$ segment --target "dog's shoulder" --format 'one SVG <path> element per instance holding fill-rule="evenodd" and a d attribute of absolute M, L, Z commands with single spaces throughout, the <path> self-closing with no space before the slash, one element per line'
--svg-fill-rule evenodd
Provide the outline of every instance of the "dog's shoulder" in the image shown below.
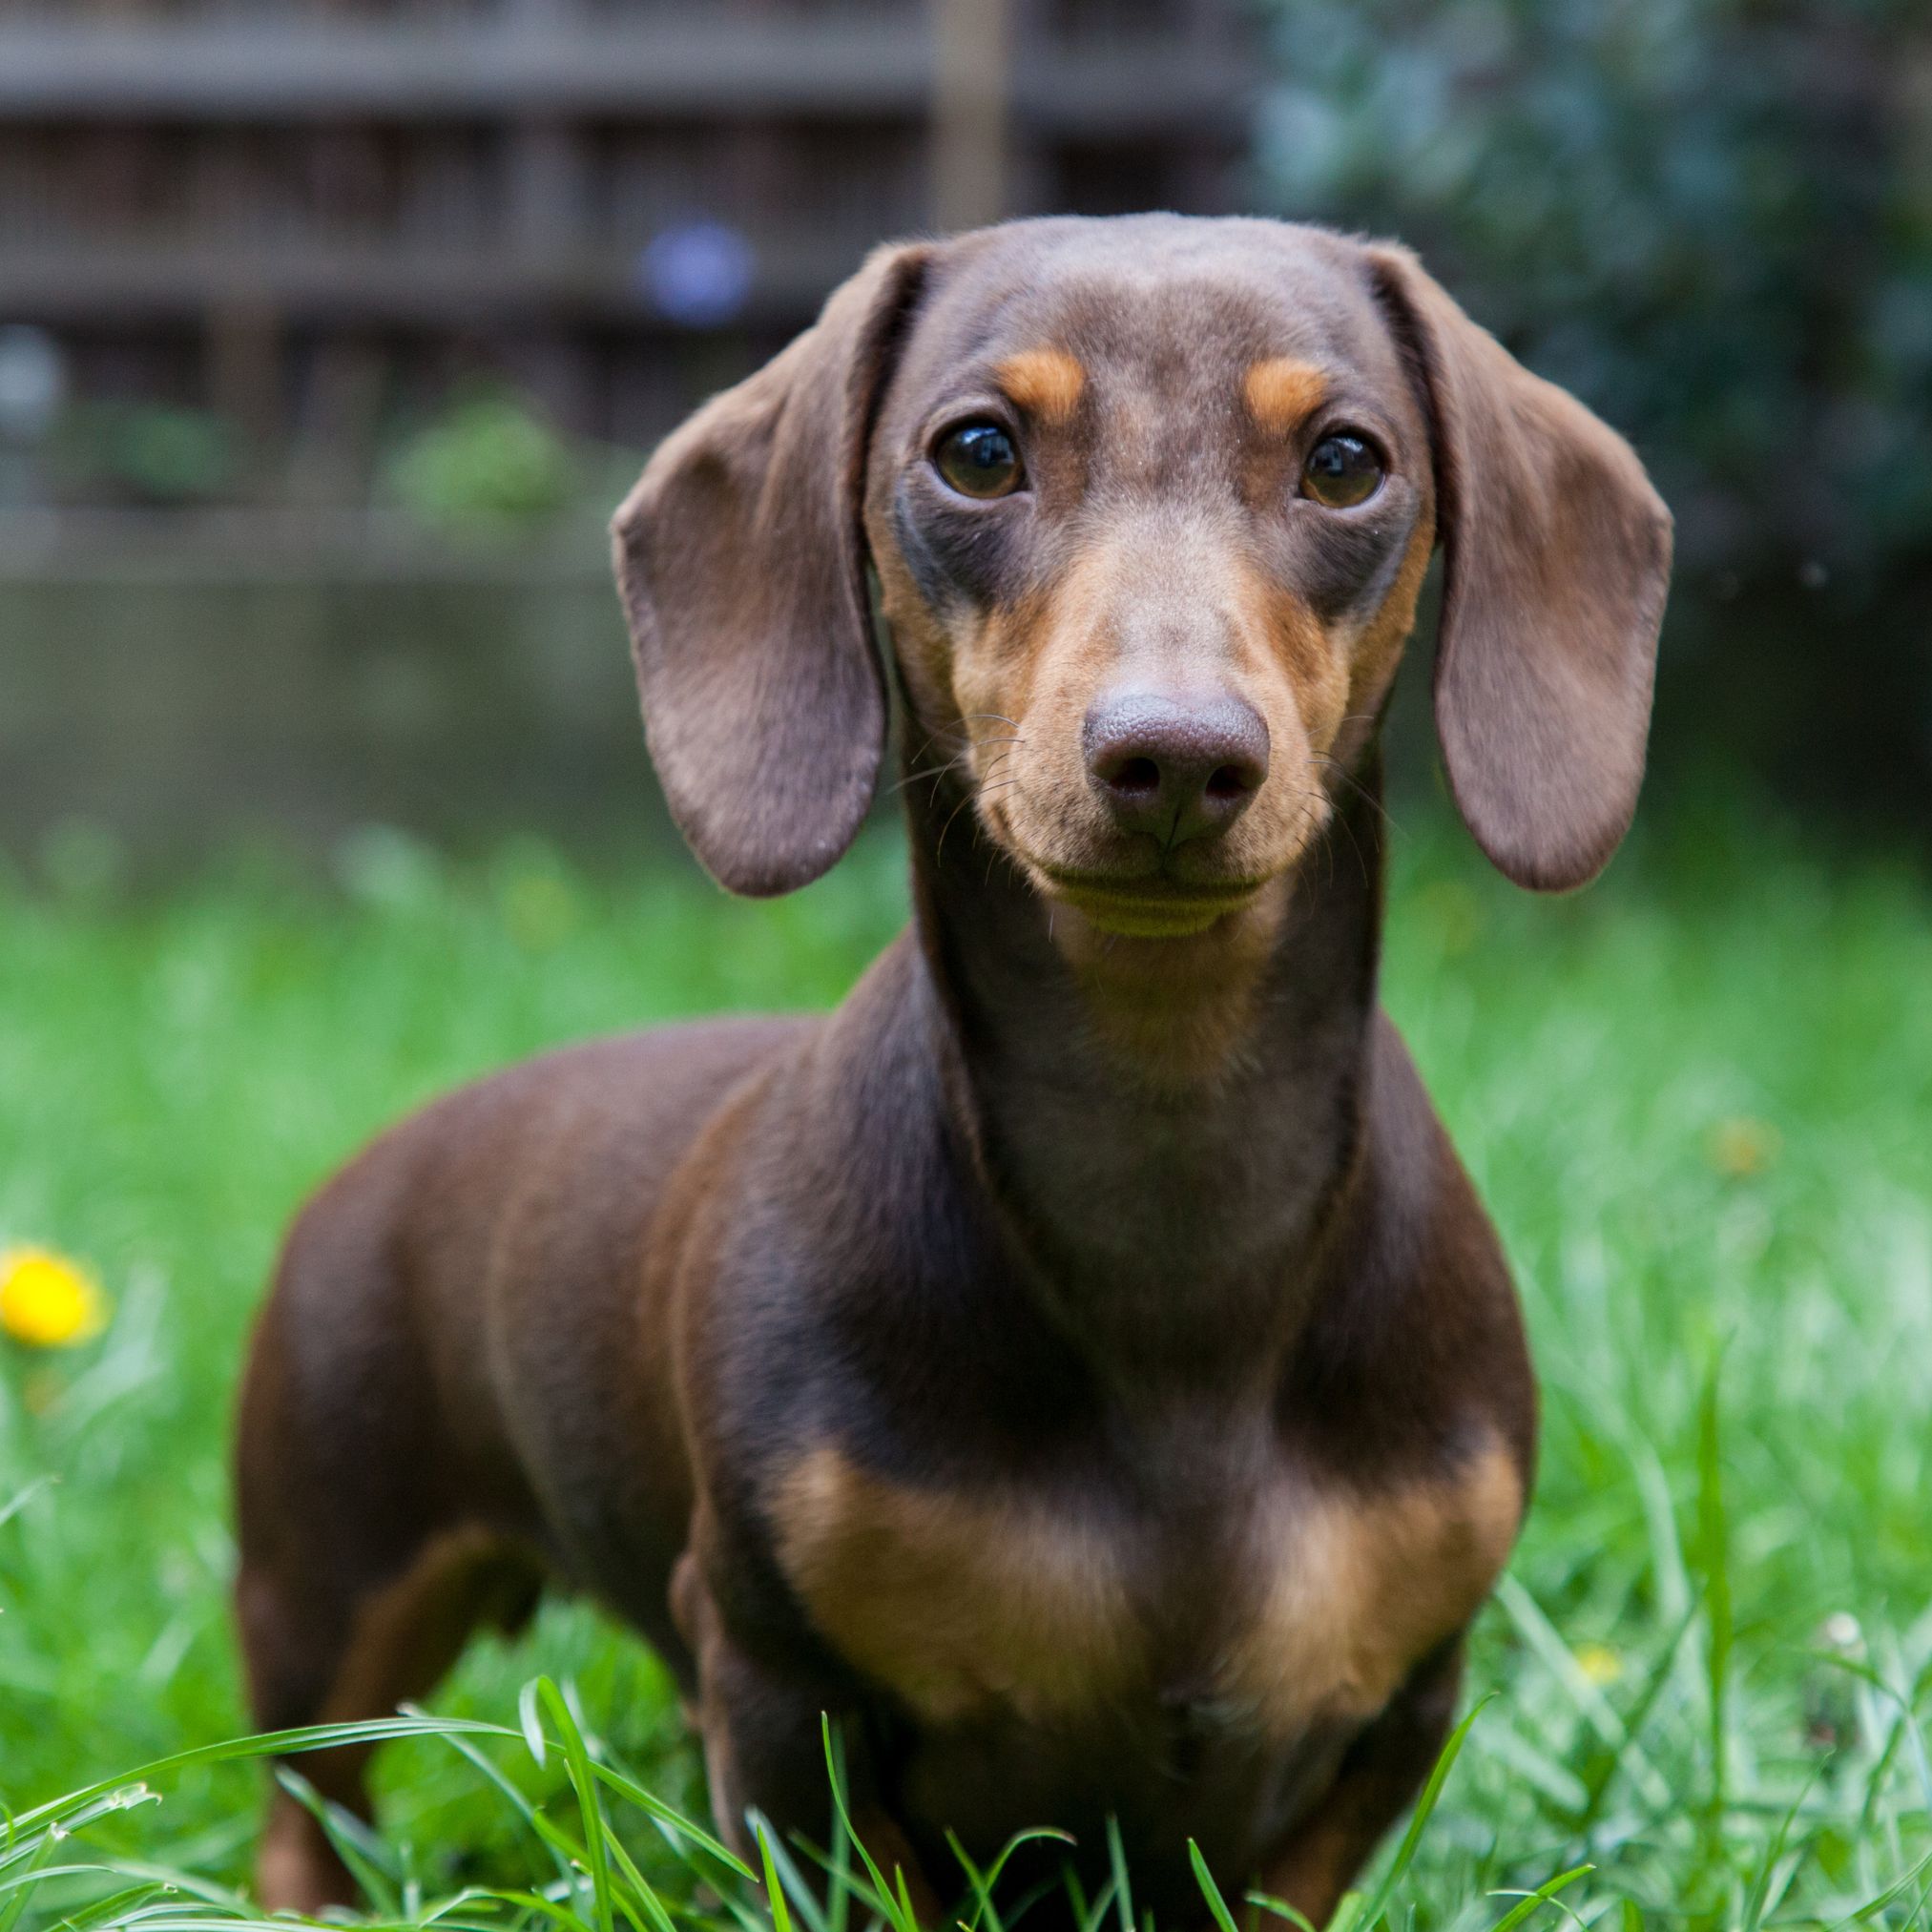
<path fill-rule="evenodd" d="M 1385 1014 L 1377 1014 L 1367 1056 L 1361 1150 L 1328 1246 L 1322 1289 L 1291 1381 L 1290 1400 L 1305 1415 L 1333 1418 L 1348 1437 L 1345 1458 L 1358 1468 L 1426 1466 L 1454 1456 L 1472 1434 L 1494 1433 L 1506 1444 L 1526 1486 L 1531 1472 L 1536 1426 L 1535 1392 L 1522 1316 L 1503 1243 L 1398 1031 Z"/>

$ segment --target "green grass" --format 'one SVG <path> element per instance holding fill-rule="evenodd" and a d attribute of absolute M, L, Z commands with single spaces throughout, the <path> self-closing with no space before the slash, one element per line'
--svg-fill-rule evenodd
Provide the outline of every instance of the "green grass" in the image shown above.
<path fill-rule="evenodd" d="M 1907 872 L 1805 852 L 1715 819 L 1564 904 L 1515 896 L 1459 840 L 1425 829 L 1399 842 L 1386 993 L 1514 1256 L 1545 1390 L 1545 1458 L 1527 1534 L 1475 1645 L 1472 1690 L 1490 1694 L 1405 1865 L 1374 1906 L 1394 1926 L 1498 1925 L 1526 1894 L 1584 1864 L 1539 1921 L 1716 1926 L 1931 1922 L 1932 1768 L 1925 1733 L 1932 1581 L 1932 901 Z M 793 902 L 730 904 L 667 862 L 626 879 L 584 877 L 534 846 L 452 868 L 394 839 L 354 844 L 329 887 L 258 864 L 148 902 L 107 893 L 85 865 L 55 889 L 0 881 L 0 1237 L 61 1245 L 97 1267 L 118 1303 L 107 1335 L 71 1355 L 1 1347 L 0 1798 L 19 1812 L 245 1730 L 226 1614 L 225 1436 L 239 1349 L 282 1223 L 305 1189 L 376 1126 L 451 1082 L 562 1039 L 713 1008 L 829 1004 L 904 916 L 898 854 L 883 839 Z M 582 1606 L 551 1606 L 518 1645 L 480 1644 L 434 1707 L 485 1729 L 394 1745 L 383 1764 L 387 1910 L 413 1922 L 657 1925 L 652 1902 L 769 1923 L 742 1882 L 606 1783 L 613 1862 L 591 1885 L 579 1790 L 592 1758 L 702 1820 L 702 1782 L 655 1663 Z M 213 1753 L 151 1779 L 159 1803 L 115 1803 L 56 1840 L 46 1817 L 0 1841 L 0 1931 L 65 1917 L 178 1932 L 236 1915 L 259 1804 L 259 1767 Z M 193 1876 L 173 1895 L 91 1873 L 17 1883 L 34 1858 Z M 540 1907 L 451 1894 L 465 1885 L 547 1892 Z M 542 1672 L 568 1687 L 567 1699 L 518 1696 Z M 573 1710 L 590 1743 L 565 1752 Z"/>

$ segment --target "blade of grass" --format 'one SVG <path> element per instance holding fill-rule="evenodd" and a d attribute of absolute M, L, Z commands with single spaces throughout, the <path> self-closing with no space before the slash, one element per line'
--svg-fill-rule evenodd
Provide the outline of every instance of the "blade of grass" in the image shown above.
<path fill-rule="evenodd" d="M 1016 1833 L 1007 1842 L 987 1871 L 982 1872 L 950 1827 L 945 1833 L 946 1842 L 966 1876 L 977 1901 L 971 1920 L 966 1924 L 966 1932 L 973 1932 L 983 1920 L 995 1932 L 1004 1932 L 1003 1921 L 993 1902 L 993 1891 L 1009 1859 L 1028 1842 L 1055 1841 L 1070 1845 L 1075 1842 L 1071 1835 L 1057 1829 L 1041 1827 Z"/>
<path fill-rule="evenodd" d="M 544 1769 L 547 1763 L 548 1738 L 544 1730 L 539 1703 L 538 1680 L 532 1679 L 522 1686 L 516 1702 L 521 1734 L 538 1769 Z"/>
<path fill-rule="evenodd" d="M 610 1832 L 607 1846 L 608 1852 L 644 1914 L 658 1932 L 676 1932 L 672 1915 L 654 1887 L 646 1880 L 618 1836 Z"/>
<path fill-rule="evenodd" d="M 826 1866 L 831 1881 L 827 1896 L 828 1932 L 846 1932 L 854 1888 L 854 1880 L 851 1862 L 851 1842 L 844 1832 L 836 1828 L 836 1818 L 831 1821 L 835 1827 L 829 1834 L 830 1861 Z M 832 1752 L 839 1787 L 842 1789 L 845 1768 L 843 1735 L 834 1732 L 832 1738 Z"/>
<path fill-rule="evenodd" d="M 1108 1843 L 1119 1932 L 1135 1932 L 1131 1882 L 1117 1818 L 1110 1813 L 1107 1824 Z"/>
<path fill-rule="evenodd" d="M 1638 1741 L 1662 1693 L 1674 1673 L 1679 1650 L 1702 1608 L 1701 1597 L 1689 1604 L 1655 1660 L 1636 1699 L 1622 1718 L 1623 1742 L 1594 1759 L 1585 1779 L 1586 1799 L 1575 1827 L 1577 1838 L 1586 1841 L 1599 1820 L 1618 1772 Z"/>
<path fill-rule="evenodd" d="M 758 1837 L 763 1857 L 775 1867 L 808 1932 L 829 1932 L 823 1910 L 813 1889 L 805 1880 L 770 1822 L 762 1813 L 753 1810 L 747 1816 Z"/>
<path fill-rule="evenodd" d="M 1927 1852 L 1880 1893 L 1861 1905 L 1854 1912 L 1851 1921 L 1840 1922 L 1860 1923 L 1868 1922 L 1913 1888 L 1918 1880 L 1932 1866 L 1932 1852 Z"/>
<path fill-rule="evenodd" d="M 1452 1732 L 1430 1773 L 1393 1859 L 1376 1888 L 1348 1922 L 1351 1926 L 1365 1928 L 1374 1926 L 1384 1914 L 1396 1889 L 1410 1865 L 1449 1775 L 1470 1731 L 1492 1696 L 1485 1696 L 1471 1709 Z M 1340 1911 L 1332 1926 L 1340 1925 Z"/>
<path fill-rule="evenodd" d="M 1707 1371 L 1698 1407 L 1697 1457 L 1697 1562 L 1701 1570 L 1708 1629 L 1709 1732 L 1711 1784 L 1706 1815 L 1708 1850 L 1714 1860 L 1718 1855 L 1718 1840 L 1729 1791 L 1728 1709 L 1732 1653 L 1735 1633 L 1728 1528 L 1722 1478 L 1719 1395 L 1720 1353 Z"/>
<path fill-rule="evenodd" d="M 586 1859 L 592 1885 L 597 1932 L 614 1932 L 613 1907 L 606 1841 L 607 1826 L 597 1795 L 597 1782 L 583 1735 L 558 1688 L 547 1675 L 537 1678 L 539 1703 L 558 1732 L 564 1750 L 567 1773 L 577 1798 L 584 1824 Z"/>
<path fill-rule="evenodd" d="M 0 1932 L 10 1932 L 24 1913 L 27 1901 L 43 1881 L 55 1849 L 69 1835 L 56 1828 L 49 1828 L 39 1836 L 21 1861 L 25 1868 L 14 1876 L 19 1887 L 8 1901 L 0 1904 Z"/>
<path fill-rule="evenodd" d="M 530 1799 L 503 1771 L 487 1757 L 468 1737 L 458 1734 L 444 1734 L 443 1739 L 495 1789 L 528 1831 L 536 1839 L 556 1864 L 561 1875 L 568 1875 L 568 1867 L 562 1857 L 538 1828 L 535 1807 Z M 424 1714 L 405 1704 L 402 1709 L 406 1715 Z"/>
<path fill-rule="evenodd" d="M 1819 1772 L 1814 1771 L 1797 1798 L 1783 1816 L 1752 1886 L 1739 1932 L 1758 1932 L 1768 1904 L 1773 1880 L 1788 1841 L 1791 1826 L 1818 1780 Z"/>
<path fill-rule="evenodd" d="M 50 1474 L 39 1478 L 29 1484 L 0 1507 L 0 1527 L 24 1509 L 39 1494 L 53 1484 L 55 1478 Z"/>
<path fill-rule="evenodd" d="M 1293 1905 L 1274 1895 L 1259 1891 L 1250 1891 L 1245 1896 L 1245 1901 L 1274 1916 L 1280 1917 L 1298 1928 L 1298 1932 L 1322 1932 L 1322 1928 L 1316 1927 L 1308 1918 Z"/>
<path fill-rule="evenodd" d="M 115 1875 L 115 1868 L 110 1863 L 88 1862 L 29 1868 L 0 1881 L 0 1895 L 19 1891 L 30 1892 L 47 1880 L 62 1878 L 100 1875 Z M 16 1921 L 27 1900 L 22 1898 L 9 1901 L 7 1906 L 0 1909 L 0 1923 L 10 1925 Z"/>
<path fill-rule="evenodd" d="M 761 1821 L 754 1825 L 755 1837 L 759 1850 L 768 1909 L 771 1916 L 774 1932 L 791 1932 L 791 1917 L 773 1857 L 769 1836 Z"/>
<path fill-rule="evenodd" d="M 1660 1807 L 1672 1801 L 1670 1787 L 1641 1751 L 1633 1751 L 1631 1731 L 1600 1689 L 1587 1676 L 1573 1652 L 1527 1589 L 1511 1572 L 1504 1573 L 1494 1594 L 1528 1646 L 1564 1689 L 1609 1751 L 1630 1758 L 1633 1775 L 1641 1781 L 1646 1801 Z"/>
<path fill-rule="evenodd" d="M 396 1873 L 384 1862 L 388 1853 L 379 1838 L 362 1821 L 323 1797 L 305 1777 L 286 1764 L 275 1767 L 275 1782 L 307 1811 L 366 1895 L 390 1916 L 402 1914 Z"/>
<path fill-rule="evenodd" d="M 500 1725 L 470 1719 L 393 1717 L 301 1728 L 257 1735 L 192 1748 L 158 1758 L 119 1776 L 100 1780 L 15 1815 L 16 1830 L 24 1831 L 53 1822 L 71 1823 L 71 1814 L 86 1805 L 182 1770 L 278 1755 L 293 1755 L 344 1744 L 385 1741 L 392 1738 L 463 1732 L 474 1735 L 515 1737 L 518 1734 Z"/>
<path fill-rule="evenodd" d="M 1490 1932 L 1512 1932 L 1543 1904 L 1552 1900 L 1574 1881 L 1595 1869 L 1593 1865 L 1586 1863 L 1578 1865 L 1557 1875 L 1533 1892 L 1527 1895 L 1508 1912 L 1490 1928 Z"/>
<path fill-rule="evenodd" d="M 1090 1908 L 1081 1898 L 1078 1879 L 1070 1862 L 1067 1869 L 1065 1881 L 1075 1909 L 1079 1932 L 1100 1932 L 1116 1893 L 1116 1882 L 1111 1874 L 1100 1888 Z"/>
<path fill-rule="evenodd" d="M 839 1757 L 835 1752 L 833 1732 L 828 1714 L 821 1713 L 821 1736 L 836 1815 L 844 1836 L 858 1853 L 874 1885 L 880 1912 L 896 1927 L 896 1932 L 919 1932 L 916 1920 L 908 1911 L 904 1917 L 894 1887 L 888 1884 L 869 1849 L 859 1837 L 851 1821 Z"/>
<path fill-rule="evenodd" d="M 596 1764 L 592 1767 L 598 1781 L 688 1842 L 712 1856 L 747 1882 L 757 1883 L 757 1876 L 749 1866 L 713 1835 L 702 1828 L 628 1776 L 607 1765 Z"/>
<path fill-rule="evenodd" d="M 1238 1932 L 1236 1923 L 1199 1849 L 1197 1842 L 1192 1837 L 1187 1840 L 1190 1859 L 1195 1880 L 1219 1932 Z"/>
<path fill-rule="evenodd" d="M 117 1927 L 132 1922 L 139 1902 L 154 1901 L 156 1885 L 150 1881 L 113 1893 L 65 1913 L 59 1922 L 66 1932 L 86 1932 L 93 1926 Z M 232 1908 L 238 1917 L 247 1917 L 251 1908 L 239 1902 Z"/>

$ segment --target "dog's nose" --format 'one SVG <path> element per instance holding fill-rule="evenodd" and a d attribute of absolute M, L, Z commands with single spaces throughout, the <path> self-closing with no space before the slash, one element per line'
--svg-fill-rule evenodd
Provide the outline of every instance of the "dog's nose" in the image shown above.
<path fill-rule="evenodd" d="M 1267 776 L 1270 746 L 1267 725 L 1252 705 L 1229 694 L 1195 701 L 1142 689 L 1105 694 L 1088 711 L 1082 738 L 1091 780 L 1123 829 L 1152 832 L 1173 844 L 1224 830 L 1242 813 Z"/>

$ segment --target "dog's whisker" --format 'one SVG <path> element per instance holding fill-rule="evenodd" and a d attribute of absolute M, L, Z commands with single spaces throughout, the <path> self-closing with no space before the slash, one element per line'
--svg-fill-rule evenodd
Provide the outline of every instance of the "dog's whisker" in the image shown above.
<path fill-rule="evenodd" d="M 1401 834 L 1401 828 L 1381 799 L 1366 787 L 1340 761 L 1323 753 L 1310 752 L 1311 758 L 1331 770 L 1383 820 L 1391 831 Z"/>
<path fill-rule="evenodd" d="M 912 783 L 929 779 L 935 782 L 964 765 L 970 754 L 963 753 L 940 765 L 905 774 L 888 789 L 888 796 L 894 795 Z"/>
<path fill-rule="evenodd" d="M 978 741 L 978 745 L 969 745 L 943 763 L 905 773 L 886 789 L 886 797 L 894 796 L 914 782 L 930 780 L 936 783 L 950 773 L 967 766 L 976 749 L 996 745 L 1017 748 L 1027 742 L 1022 736 L 993 737 Z M 1009 756 L 1010 752 L 1001 754 L 1002 758 Z M 997 769 L 997 758 L 992 768 Z"/>

